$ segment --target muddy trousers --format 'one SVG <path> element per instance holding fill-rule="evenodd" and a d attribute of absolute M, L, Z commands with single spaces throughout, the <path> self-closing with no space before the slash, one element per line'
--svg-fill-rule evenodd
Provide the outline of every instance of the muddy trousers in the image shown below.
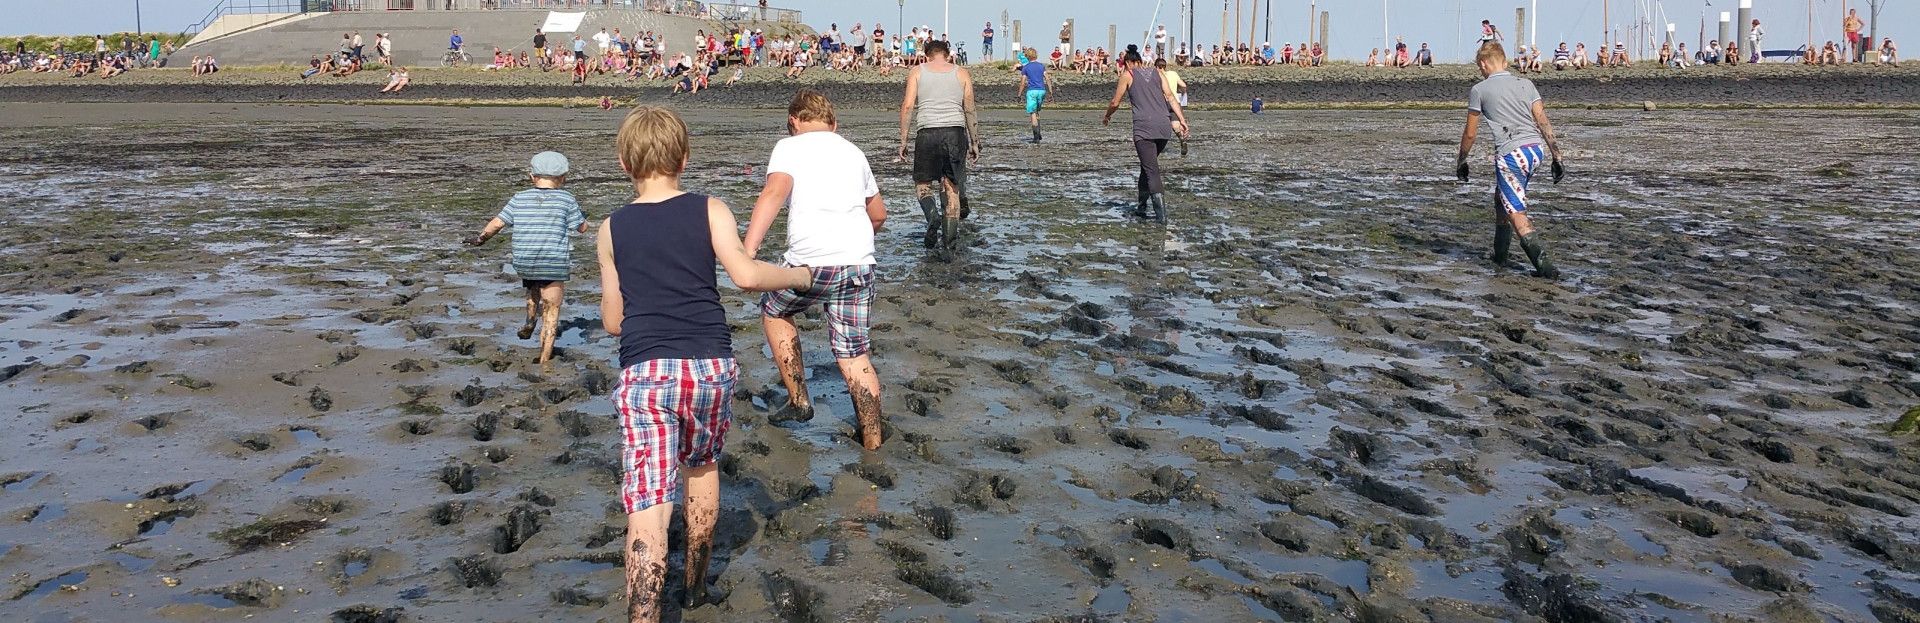
<path fill-rule="evenodd" d="M 1140 167 L 1138 187 L 1139 194 L 1144 197 L 1164 193 L 1164 186 L 1158 159 L 1159 154 L 1165 151 L 1169 139 L 1134 139 L 1134 146 L 1139 159 Z"/>

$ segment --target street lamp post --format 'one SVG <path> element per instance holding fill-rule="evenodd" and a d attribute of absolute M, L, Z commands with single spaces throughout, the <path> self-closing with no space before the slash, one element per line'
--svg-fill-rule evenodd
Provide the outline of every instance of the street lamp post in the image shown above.
<path fill-rule="evenodd" d="M 898 0 L 898 12 L 895 32 L 899 33 L 904 31 L 904 17 L 904 6 L 905 0 Z"/>
<path fill-rule="evenodd" d="M 135 0 L 136 16 L 136 34 L 143 34 L 143 30 L 141 22 L 141 9 L 139 0 Z"/>

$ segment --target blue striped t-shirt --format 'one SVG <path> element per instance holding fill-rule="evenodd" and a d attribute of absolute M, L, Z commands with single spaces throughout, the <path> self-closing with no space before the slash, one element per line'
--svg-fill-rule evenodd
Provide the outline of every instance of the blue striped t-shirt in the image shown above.
<path fill-rule="evenodd" d="M 585 221 L 585 217 L 572 194 L 564 190 L 535 188 L 522 191 L 512 197 L 496 217 L 512 228 L 512 265 L 521 279 L 564 281 L 570 277 L 570 236 Z"/>

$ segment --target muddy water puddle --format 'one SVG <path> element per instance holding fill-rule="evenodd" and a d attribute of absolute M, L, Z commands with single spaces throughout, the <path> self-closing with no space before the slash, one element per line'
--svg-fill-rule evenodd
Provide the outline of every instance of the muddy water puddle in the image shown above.
<path fill-rule="evenodd" d="M 1892 198 L 1914 195 L 1912 113 L 1564 111 L 1555 111 L 1573 177 L 1534 185 L 1535 216 L 1566 279 L 1552 284 L 1488 265 L 1487 171 L 1471 186 L 1447 177 L 1459 114 L 1389 111 L 1201 113 L 1189 157 L 1167 156 L 1171 231 L 1131 221 L 1132 153 L 1090 113 L 1054 113 L 1045 145 L 1021 144 L 1019 118 L 992 112 L 963 251 L 942 259 L 917 248 L 918 217 L 886 112 L 842 111 L 842 132 L 871 153 L 890 207 L 874 332 L 891 437 L 877 455 L 852 443 L 852 405 L 816 318 L 802 319 L 812 421 L 768 423 L 784 397 L 747 296 L 723 287 L 743 372 L 727 459 L 713 578 L 724 599 L 681 613 L 682 620 L 1041 620 L 1047 617 L 1172 621 L 1595 616 L 1687 620 L 1711 613 L 1765 620 L 1796 612 L 1856 621 L 1917 603 L 1914 454 L 1905 440 L 1877 432 L 1920 399 L 1913 217 Z M 0 618 L 139 612 L 144 619 L 401 609 L 419 619 L 613 618 L 619 615 L 613 340 L 598 328 L 592 248 L 578 244 L 552 371 L 515 337 L 525 306 L 501 242 L 475 251 L 458 244 L 520 186 L 526 156 L 557 148 L 575 161 L 569 188 L 596 219 L 629 196 L 610 152 L 615 114 L 573 110 L 185 106 L 95 107 L 105 133 L 0 117 L 0 139 L 24 149 L 0 160 L 0 201 L 23 208 L 0 214 L 0 422 L 19 432 L 0 456 L 0 572 L 20 579 Z M 696 111 L 687 186 L 725 198 L 744 218 L 779 123 L 761 112 Z M 1876 139 L 1877 148 L 1843 154 L 1806 138 L 1834 131 Z M 1679 135 L 1708 137 L 1736 162 L 1704 159 Z"/>

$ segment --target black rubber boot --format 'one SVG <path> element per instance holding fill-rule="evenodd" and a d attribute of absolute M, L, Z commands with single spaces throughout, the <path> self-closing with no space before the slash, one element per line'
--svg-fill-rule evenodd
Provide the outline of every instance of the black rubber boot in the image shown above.
<path fill-rule="evenodd" d="M 1032 134 L 1032 143 L 1038 143 L 1042 141 L 1042 134 L 1037 124 L 1031 126 Z"/>
<path fill-rule="evenodd" d="M 969 219 L 971 214 L 970 201 L 964 194 L 961 198 L 960 219 L 965 220 Z"/>
<path fill-rule="evenodd" d="M 956 218 L 945 218 L 944 229 L 941 244 L 942 248 L 949 250 L 953 250 L 957 247 L 957 243 L 960 219 Z"/>
<path fill-rule="evenodd" d="M 1513 234 L 1513 229 L 1510 223 L 1503 220 L 1497 223 L 1496 228 L 1492 258 L 1492 263 L 1499 267 L 1505 267 L 1509 257 L 1510 246 Z"/>
<path fill-rule="evenodd" d="M 1538 276 L 1548 279 L 1558 278 L 1558 272 L 1545 255 L 1544 245 L 1540 242 L 1538 233 L 1530 236 L 1517 236 L 1521 245 L 1529 260 L 1535 269 Z"/>
<path fill-rule="evenodd" d="M 1158 224 L 1165 225 L 1168 221 L 1167 209 L 1164 198 L 1164 194 L 1160 193 L 1156 193 L 1151 196 L 1151 200 L 1154 210 L 1154 219 Z"/>
<path fill-rule="evenodd" d="M 924 236 L 923 245 L 930 249 L 936 247 L 940 239 L 941 216 L 939 215 L 937 203 L 934 197 L 921 197 L 919 201 L 921 209 L 926 220 L 927 228 Z"/>

